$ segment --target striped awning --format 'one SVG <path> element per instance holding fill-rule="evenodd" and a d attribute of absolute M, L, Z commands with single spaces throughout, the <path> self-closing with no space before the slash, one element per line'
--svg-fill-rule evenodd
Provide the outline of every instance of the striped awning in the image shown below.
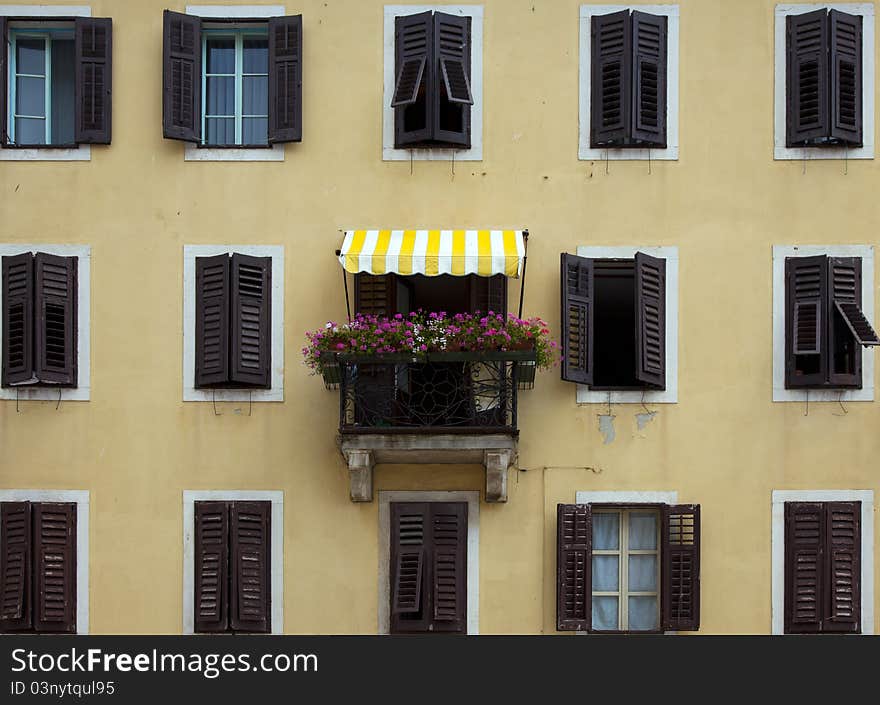
<path fill-rule="evenodd" d="M 345 237 L 339 256 L 340 263 L 350 273 L 368 273 L 377 275 L 391 273 L 403 275 L 420 274 L 431 276 L 446 274 L 461 276 L 472 274 L 487 276 L 503 274 L 509 277 L 519 277 L 522 271 L 525 254 L 524 230 L 354 230 L 345 232 Z"/>

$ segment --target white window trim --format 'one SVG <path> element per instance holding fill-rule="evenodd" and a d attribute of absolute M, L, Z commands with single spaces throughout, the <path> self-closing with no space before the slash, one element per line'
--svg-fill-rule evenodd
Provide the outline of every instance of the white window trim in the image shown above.
<path fill-rule="evenodd" d="M 255 148 L 249 149 L 200 147 L 193 143 L 185 142 L 184 161 L 220 161 L 243 162 L 284 162 L 284 144 L 274 144 L 267 148 Z M 185 10 L 186 14 L 203 18 L 265 18 L 283 16 L 287 13 L 284 5 L 187 5 Z M 201 86 L 201 75 L 199 81 Z"/>
<path fill-rule="evenodd" d="M 666 390 L 650 390 L 606 391 L 592 390 L 586 385 L 577 385 L 576 399 L 578 404 L 609 404 L 609 393 L 611 404 L 678 403 L 678 343 L 679 311 L 679 259 L 677 246 L 655 247 L 579 246 L 577 250 L 577 256 L 591 258 L 633 258 L 637 252 L 666 260 L 666 292 L 665 296 L 666 328 Z"/>
<path fill-rule="evenodd" d="M 784 503 L 789 502 L 861 502 L 861 603 L 860 632 L 864 635 L 874 634 L 874 490 L 773 490 L 771 507 L 772 525 L 771 545 L 772 561 L 772 596 L 771 611 L 772 635 L 784 635 L 785 543 L 785 518 Z"/>
<path fill-rule="evenodd" d="M 83 144 L 73 148 L 53 148 L 25 149 L 0 147 L 0 161 L 90 161 L 90 144 Z M 0 5 L 0 16 L 19 17 L 91 17 L 91 8 L 87 6 L 57 5 L 19 5 Z M 4 121 L 8 120 L 8 116 L 1 116 Z M 5 65 L 8 72 L 9 61 Z"/>
<path fill-rule="evenodd" d="M 484 11 L 482 5 L 449 5 L 430 4 L 426 5 L 384 5 L 384 50 L 383 54 L 384 88 L 382 109 L 383 123 L 383 161 L 475 161 L 483 161 L 483 21 Z M 449 14 L 471 17 L 471 87 L 474 103 L 471 107 L 471 145 L 470 149 L 410 148 L 395 149 L 394 144 L 394 109 L 390 107 L 395 87 L 395 17 L 421 13 L 428 11 L 437 11 Z"/>
<path fill-rule="evenodd" d="M 874 322 L 874 248 L 870 245 L 818 245 L 800 246 L 774 245 L 773 253 L 773 402 L 801 402 L 874 401 L 874 359 L 873 348 L 862 348 L 862 388 L 841 390 L 831 389 L 785 389 L 785 261 L 786 257 L 826 255 L 834 257 L 860 257 L 862 262 L 862 291 L 861 300 L 862 310 L 870 322 Z"/>
<path fill-rule="evenodd" d="M 90 267 L 91 247 L 87 245 L 14 244 L 0 244 L 0 257 L 16 255 L 28 252 L 42 252 L 59 256 L 74 256 L 78 257 L 77 266 L 77 388 L 49 387 L 31 387 L 24 385 L 14 387 L 0 388 L 0 400 L 40 400 L 57 401 L 59 397 L 63 401 L 88 401 L 90 397 Z M 0 338 L 2 338 L 2 317 L 0 317 Z M 0 291 L 0 307 L 2 307 L 2 291 Z"/>
<path fill-rule="evenodd" d="M 77 512 L 76 523 L 76 635 L 87 635 L 89 631 L 89 509 L 90 499 L 88 490 L 0 490 L 0 502 L 52 502 L 75 503 Z"/>
<path fill-rule="evenodd" d="M 283 402 L 284 343 L 284 246 L 224 245 L 184 245 L 183 312 L 183 401 L 224 402 L 252 401 L 257 402 Z M 197 389 L 194 384 L 195 370 L 195 317 L 196 295 L 195 258 L 237 253 L 258 257 L 272 257 L 271 322 L 271 353 L 272 357 L 271 384 L 270 389 Z"/>
<path fill-rule="evenodd" d="M 774 160 L 783 160 L 874 159 L 874 82 L 875 66 L 874 43 L 874 3 L 819 3 L 815 4 L 777 4 L 775 8 L 774 47 Z M 864 17 L 862 28 L 863 92 L 862 98 L 863 126 L 863 146 L 859 148 L 787 148 L 786 142 L 786 17 L 817 10 L 823 8 L 833 9 Z"/>
<path fill-rule="evenodd" d="M 467 605 L 466 634 L 471 635 L 479 634 L 479 537 L 480 491 L 379 491 L 379 510 L 378 619 L 378 634 L 390 634 L 391 571 L 390 566 L 391 538 L 391 503 L 402 502 L 468 502 L 467 566 Z"/>
<path fill-rule="evenodd" d="M 219 490 L 183 490 L 183 634 L 188 635 L 194 634 L 194 575 L 195 571 L 194 538 L 194 502 L 199 501 L 271 501 L 271 545 L 270 549 L 271 599 L 271 634 L 283 634 L 284 584 L 283 580 L 284 540 L 283 522 L 284 516 L 283 491 Z"/>
<path fill-rule="evenodd" d="M 579 40 L 579 160 L 637 161 L 648 160 L 658 161 L 662 160 L 673 161 L 679 159 L 679 5 L 580 5 Z M 667 145 L 666 149 L 616 148 L 591 148 L 590 143 L 591 65 L 591 20 L 593 16 L 618 12 L 627 9 L 633 9 L 656 15 L 664 15 L 668 18 L 667 35 Z"/>

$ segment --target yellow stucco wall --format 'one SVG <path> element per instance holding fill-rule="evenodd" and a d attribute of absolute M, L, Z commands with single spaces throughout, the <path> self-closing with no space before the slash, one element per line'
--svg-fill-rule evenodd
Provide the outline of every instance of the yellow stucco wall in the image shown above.
<path fill-rule="evenodd" d="M 377 0 L 300 0 L 285 7 L 304 16 L 304 142 L 287 146 L 284 163 L 184 163 L 183 144 L 161 138 L 161 10 L 183 10 L 184 2 L 92 0 L 93 16 L 112 16 L 114 25 L 113 145 L 93 148 L 90 163 L 0 163 L 0 242 L 84 243 L 92 246 L 92 399 L 88 402 L 22 402 L 0 402 L 0 487 L 86 489 L 91 492 L 91 633 L 180 633 L 183 489 L 268 489 L 285 491 L 285 631 L 293 633 L 375 633 L 377 625 L 378 502 L 360 505 L 349 502 L 347 469 L 335 446 L 339 400 L 300 364 L 304 331 L 345 315 L 340 273 L 333 255 L 345 227 L 528 227 L 531 231 L 525 313 L 544 316 L 559 331 L 558 256 L 581 245 L 674 245 L 680 249 L 679 404 L 652 407 L 660 412 L 641 432 L 635 426 L 639 405 L 615 406 L 617 439 L 605 446 L 596 421 L 604 406 L 576 406 L 575 388 L 550 371 L 520 398 L 520 472 L 511 470 L 509 503 L 480 506 L 480 632 L 485 633 L 553 633 L 555 626 L 555 504 L 574 501 L 576 490 L 678 490 L 680 500 L 703 505 L 702 633 L 770 631 L 770 495 L 772 489 L 877 489 L 879 403 L 811 404 L 808 417 L 802 404 L 771 402 L 771 244 L 876 243 L 878 161 L 819 162 L 773 161 L 773 1 L 680 0 L 680 160 L 626 163 L 578 161 L 578 1 L 574 0 L 484 0 L 484 160 L 472 163 L 414 163 L 381 161 L 383 3 Z M 222 243 L 285 245 L 285 402 L 218 405 L 182 402 L 182 245 Z M 485 477 L 480 466 L 379 466 L 374 489 L 482 489 Z"/>

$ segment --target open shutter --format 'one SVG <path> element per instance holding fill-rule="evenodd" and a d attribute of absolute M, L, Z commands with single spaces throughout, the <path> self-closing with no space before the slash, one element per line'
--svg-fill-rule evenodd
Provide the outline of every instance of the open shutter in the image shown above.
<path fill-rule="evenodd" d="M 662 615 L 661 620 L 663 628 L 670 630 L 698 630 L 700 619 L 700 505 L 664 505 L 663 510 L 662 533 Z"/>
<path fill-rule="evenodd" d="M 431 505 L 433 604 L 434 631 L 455 632 L 466 632 L 467 583 L 466 578 L 467 516 L 467 503 L 433 503 Z"/>
<path fill-rule="evenodd" d="M 825 511 L 822 503 L 801 503 L 787 502 L 785 506 L 785 584 L 784 629 L 786 633 L 816 633 L 822 630 L 824 595 L 824 547 L 826 539 Z"/>
<path fill-rule="evenodd" d="M 566 381 L 590 385 L 593 381 L 593 328 L 594 322 L 593 303 L 593 260 L 563 253 L 561 257 L 561 318 L 562 338 L 561 342 L 562 354 L 561 378 Z"/>
<path fill-rule="evenodd" d="M 2 347 L 2 387 L 37 382 L 34 373 L 34 259 L 30 252 L 18 255 L 2 257 L 2 328 L 3 332 Z"/>
<path fill-rule="evenodd" d="M 426 590 L 429 558 L 428 551 L 430 539 L 430 509 L 428 503 L 391 503 L 391 532 L 390 567 L 393 572 L 391 576 L 391 631 L 424 631 L 428 624 Z"/>
<path fill-rule="evenodd" d="M 636 349 L 636 378 L 645 385 L 661 389 L 665 389 L 666 322 L 665 307 L 666 263 L 665 259 L 652 257 L 639 252 L 635 256 Z"/>
<path fill-rule="evenodd" d="M 72 633 L 76 631 L 76 503 L 33 503 L 34 584 L 35 598 L 34 629 L 39 632 L 60 632 Z"/>
<path fill-rule="evenodd" d="M 653 15 L 633 10 L 632 17 L 633 39 L 633 103 L 632 136 L 634 142 L 661 148 L 666 148 L 667 76 L 667 17 Z"/>
<path fill-rule="evenodd" d="M 861 502 L 830 502 L 825 505 L 826 511 L 827 559 L 825 584 L 827 589 L 826 607 L 828 611 L 823 624 L 823 632 L 860 632 L 860 617 L 861 529 L 860 524 Z"/>
<path fill-rule="evenodd" d="M 824 383 L 828 364 L 827 316 L 828 312 L 828 258 L 824 254 L 819 256 L 786 258 L 785 264 L 786 282 L 786 388 L 815 386 Z M 811 364 L 800 364 L 796 356 L 817 356 Z M 804 368 L 813 371 L 803 372 Z"/>
<path fill-rule="evenodd" d="M 75 18 L 75 139 L 77 143 L 110 144 L 111 140 L 112 19 L 108 18 Z"/>
<path fill-rule="evenodd" d="M 631 107 L 632 65 L 632 22 L 629 10 L 591 17 L 591 147 L 622 146 L 630 132 L 632 113 Z"/>
<path fill-rule="evenodd" d="M 72 386 L 77 385 L 77 257 L 64 257 L 38 252 L 34 259 L 35 283 L 35 313 L 36 317 L 35 334 L 35 376 L 44 383 Z"/>
<path fill-rule="evenodd" d="M 484 315 L 491 311 L 506 317 L 507 307 L 508 284 L 506 275 L 499 274 L 488 277 L 484 277 L 476 275 L 469 275 L 470 291 L 470 313 L 480 312 Z"/>
<path fill-rule="evenodd" d="M 196 271 L 196 308 L 195 312 L 196 328 L 195 353 L 195 388 L 228 382 L 229 378 L 229 350 L 230 322 L 229 317 L 230 259 L 227 254 L 208 257 L 197 257 L 195 261 Z"/>
<path fill-rule="evenodd" d="M 235 631 L 271 632 L 270 607 L 270 522 L 271 502 L 232 502 L 231 507 L 231 556 L 232 588 L 230 604 L 230 625 Z"/>
<path fill-rule="evenodd" d="M 30 629 L 32 625 L 32 588 L 31 584 L 32 568 L 32 505 L 28 502 L 2 502 L 0 506 L 0 632 L 24 630 Z"/>
<path fill-rule="evenodd" d="M 8 29 L 7 20 L 4 15 L 0 20 L 0 54 L 0 148 L 5 147 L 8 142 L 8 108 L 7 104 L 8 88 Z"/>
<path fill-rule="evenodd" d="M 269 90 L 269 143 L 297 142 L 302 140 L 302 15 L 269 18 L 269 74 L 268 78 Z"/>
<path fill-rule="evenodd" d="M 392 316 L 396 311 L 395 299 L 396 289 L 396 278 L 394 274 L 382 275 L 372 275 L 358 272 L 355 276 L 355 312 L 363 315 Z"/>
<path fill-rule="evenodd" d="M 433 51 L 433 13 L 429 11 L 411 15 L 395 17 L 395 70 L 396 82 L 392 105 L 395 109 L 395 147 L 404 147 L 429 140 L 432 132 L 431 128 L 433 99 L 429 99 L 437 74 Z"/>
<path fill-rule="evenodd" d="M 830 64 L 831 120 L 831 137 L 852 146 L 862 146 L 862 17 L 848 14 L 832 9 L 829 13 Z"/>
<path fill-rule="evenodd" d="M 195 632 L 222 632 L 228 628 L 229 594 L 229 505 L 225 502 L 194 502 L 194 509 L 194 623 Z"/>
<path fill-rule="evenodd" d="M 471 144 L 471 105 L 473 101 L 470 89 L 471 61 L 471 17 L 435 12 L 433 19 L 433 57 L 431 71 L 432 79 L 429 84 L 433 98 L 433 139 L 439 142 L 469 148 Z"/>
<path fill-rule="evenodd" d="M 591 608 L 592 586 L 591 578 L 592 524 L 590 504 L 557 504 L 557 630 L 562 631 L 571 630 L 582 631 L 591 630 Z"/>
<path fill-rule="evenodd" d="M 862 383 L 862 351 L 859 345 L 861 335 L 872 345 L 876 335 L 861 310 L 860 305 L 862 298 L 861 257 L 828 257 L 828 298 L 826 302 L 828 321 L 828 381 L 833 386 L 841 386 L 860 387 Z"/>
<path fill-rule="evenodd" d="M 828 24 L 828 11 L 823 8 L 812 12 L 787 16 L 787 47 L 786 109 L 787 147 L 793 147 L 806 145 L 829 136 L 830 118 L 829 113 Z"/>
<path fill-rule="evenodd" d="M 255 257 L 233 253 L 231 264 L 231 351 L 230 380 L 235 383 L 269 388 L 271 384 L 271 257 Z"/>
<path fill-rule="evenodd" d="M 194 142 L 199 142 L 201 133 L 201 20 L 197 17 L 165 10 L 163 16 L 163 132 L 165 138 Z"/>

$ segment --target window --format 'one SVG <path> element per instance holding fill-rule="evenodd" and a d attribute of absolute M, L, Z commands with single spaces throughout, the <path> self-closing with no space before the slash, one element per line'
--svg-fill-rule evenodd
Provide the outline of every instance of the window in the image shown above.
<path fill-rule="evenodd" d="M 397 313 L 405 315 L 420 308 L 426 311 L 444 311 L 451 315 L 458 313 L 493 312 L 505 315 L 507 310 L 508 281 L 506 275 L 498 274 L 489 277 L 474 275 L 445 275 L 427 276 L 419 274 L 400 276 L 395 274 L 377 275 L 360 273 L 355 275 L 355 311 L 367 315 L 392 316 Z"/>

